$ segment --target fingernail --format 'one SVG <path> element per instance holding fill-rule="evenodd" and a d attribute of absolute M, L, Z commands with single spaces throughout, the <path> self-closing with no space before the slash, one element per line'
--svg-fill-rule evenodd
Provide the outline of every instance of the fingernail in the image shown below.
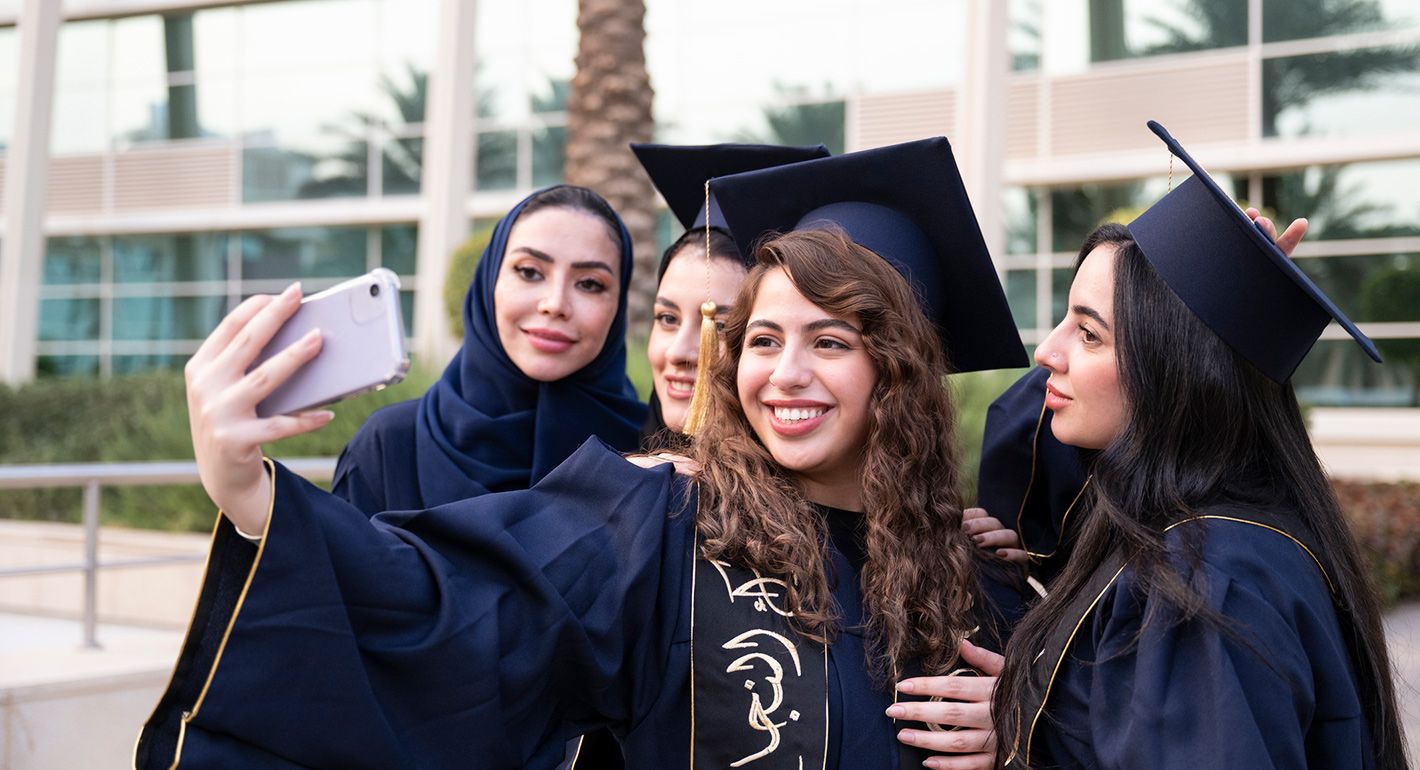
<path fill-rule="evenodd" d="M 327 422 L 334 418 L 335 414 L 333 411 L 327 410 L 319 410 L 311 414 L 317 419 L 324 422 Z"/>
<path fill-rule="evenodd" d="M 282 296 L 289 296 L 299 291 L 301 284 L 299 280 L 291 284 L 282 291 Z"/>
<path fill-rule="evenodd" d="M 916 687 L 915 683 L 909 680 L 898 683 L 897 689 L 902 692 L 911 693 L 915 691 Z"/>
<path fill-rule="evenodd" d="M 999 549 L 996 551 L 996 555 L 1001 558 L 1007 558 L 1007 551 L 1003 549 Z"/>
<path fill-rule="evenodd" d="M 321 332 L 318 328 L 308 331 L 301 341 L 307 344 L 312 344 L 322 338 Z"/>
<path fill-rule="evenodd" d="M 978 545 L 984 544 L 984 535 L 973 535 L 972 537 L 974 542 Z"/>
<path fill-rule="evenodd" d="M 903 742 L 911 743 L 915 742 L 916 738 L 915 731 L 906 729 L 899 731 L 898 736 L 899 740 Z"/>
<path fill-rule="evenodd" d="M 886 709 L 886 715 L 893 718 L 897 718 L 903 716 L 905 712 L 905 707 L 895 704 Z"/>

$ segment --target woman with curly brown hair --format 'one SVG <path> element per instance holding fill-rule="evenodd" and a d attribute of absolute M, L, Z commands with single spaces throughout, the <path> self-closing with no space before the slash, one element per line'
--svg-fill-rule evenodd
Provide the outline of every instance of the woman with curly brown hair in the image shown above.
<path fill-rule="evenodd" d="M 692 445 L 700 473 L 679 476 L 668 466 L 641 468 L 591 441 L 531 490 L 486 496 L 426 511 L 364 515 L 260 457 L 259 442 L 304 429 L 300 419 L 259 421 L 251 410 L 267 383 L 281 381 L 312 353 L 298 345 L 247 376 L 248 347 L 262 345 L 296 306 L 291 297 L 255 299 L 232 313 L 187 367 L 195 444 L 207 492 L 222 509 L 199 609 L 174 678 L 138 743 L 137 766 L 551 767 L 568 738 L 605 724 L 619 737 L 630 767 L 901 768 L 922 765 L 926 753 L 902 745 L 890 717 L 896 676 L 949 672 L 963 640 L 997 620 L 977 574 L 981 558 L 962 532 L 945 371 L 1017 364 L 1024 356 L 944 139 L 717 179 L 719 201 L 737 233 L 794 228 L 765 243 L 727 322 L 727 355 L 708 372 L 710 420 Z M 877 181 L 866 187 L 844 183 L 832 200 L 749 206 L 770 190 L 824 189 L 800 175 Z M 933 767 L 987 767 L 990 755 L 926 758 Z M 748 206 L 775 219 L 736 219 Z M 973 733 L 977 753 L 993 748 Z"/>

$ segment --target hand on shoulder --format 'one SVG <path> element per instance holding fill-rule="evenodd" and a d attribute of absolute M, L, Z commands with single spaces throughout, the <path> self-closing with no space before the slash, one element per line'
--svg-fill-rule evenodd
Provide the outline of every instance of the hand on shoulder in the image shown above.
<path fill-rule="evenodd" d="M 652 468 L 669 463 L 674 465 L 677 474 L 693 477 L 699 473 L 701 466 L 695 461 L 688 457 L 668 452 L 660 452 L 655 454 L 633 454 L 624 456 L 627 461 L 642 468 Z"/>

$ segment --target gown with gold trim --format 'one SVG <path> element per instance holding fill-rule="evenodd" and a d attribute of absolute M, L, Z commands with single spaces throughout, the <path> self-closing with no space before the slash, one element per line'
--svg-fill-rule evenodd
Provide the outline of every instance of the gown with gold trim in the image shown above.
<path fill-rule="evenodd" d="M 1374 767 L 1343 624 L 1317 562 L 1294 541 L 1269 529 L 1233 521 L 1211 519 L 1181 524 L 1165 536 L 1171 552 L 1186 566 L 1185 553 L 1200 547 L 1201 559 L 1182 575 L 1236 631 L 1236 639 L 1200 621 L 1173 623 L 1177 611 L 1143 593 L 1127 565 L 1083 622 L 1059 669 L 1030 742 L 1030 768 L 1098 768 L 1102 770 L 1232 768 L 1311 768 L 1333 770 Z"/>
<path fill-rule="evenodd" d="M 667 466 L 642 470 L 593 438 L 533 489 L 485 496 L 419 512 L 385 512 L 372 518 L 275 464 L 273 511 L 259 547 L 241 538 L 223 517 L 218 523 L 199 603 L 172 680 L 139 738 L 134 762 L 138 768 L 194 767 L 461 768 L 551 768 L 559 764 L 567 739 L 607 724 L 622 742 L 629 768 L 687 768 L 690 740 L 689 658 L 693 512 L 681 510 L 689 486 Z M 829 768 L 894 769 L 898 764 L 894 724 L 883 714 L 892 699 L 866 672 L 857 580 L 839 579 L 832 586 L 846 626 L 828 650 Z M 857 575 L 855 568 L 835 547 L 833 575 Z"/>

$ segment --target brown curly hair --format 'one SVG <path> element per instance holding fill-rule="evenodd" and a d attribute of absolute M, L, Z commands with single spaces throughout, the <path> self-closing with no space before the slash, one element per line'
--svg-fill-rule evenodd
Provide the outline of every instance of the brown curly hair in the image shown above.
<path fill-rule="evenodd" d="M 953 406 L 943 380 L 947 365 L 936 330 L 923 314 L 910 286 L 886 261 L 837 230 L 815 230 L 780 235 L 763 244 L 756 253 L 757 265 L 748 275 L 725 327 L 726 352 L 709 371 L 710 403 L 707 424 L 689 449 L 700 466 L 700 506 L 696 524 L 705 554 L 786 578 L 797 632 L 820 643 L 834 638 L 840 621 L 826 578 L 827 530 L 793 475 L 778 465 L 750 427 L 738 396 L 736 378 L 750 314 L 763 276 L 782 267 L 803 297 L 830 314 L 859 319 L 865 348 L 876 371 L 861 478 L 868 560 L 861 573 L 870 669 L 879 679 L 897 675 L 914 662 L 927 674 L 946 672 L 956 660 L 959 641 L 971 630 L 977 583 L 972 546 L 962 530 Z"/>

